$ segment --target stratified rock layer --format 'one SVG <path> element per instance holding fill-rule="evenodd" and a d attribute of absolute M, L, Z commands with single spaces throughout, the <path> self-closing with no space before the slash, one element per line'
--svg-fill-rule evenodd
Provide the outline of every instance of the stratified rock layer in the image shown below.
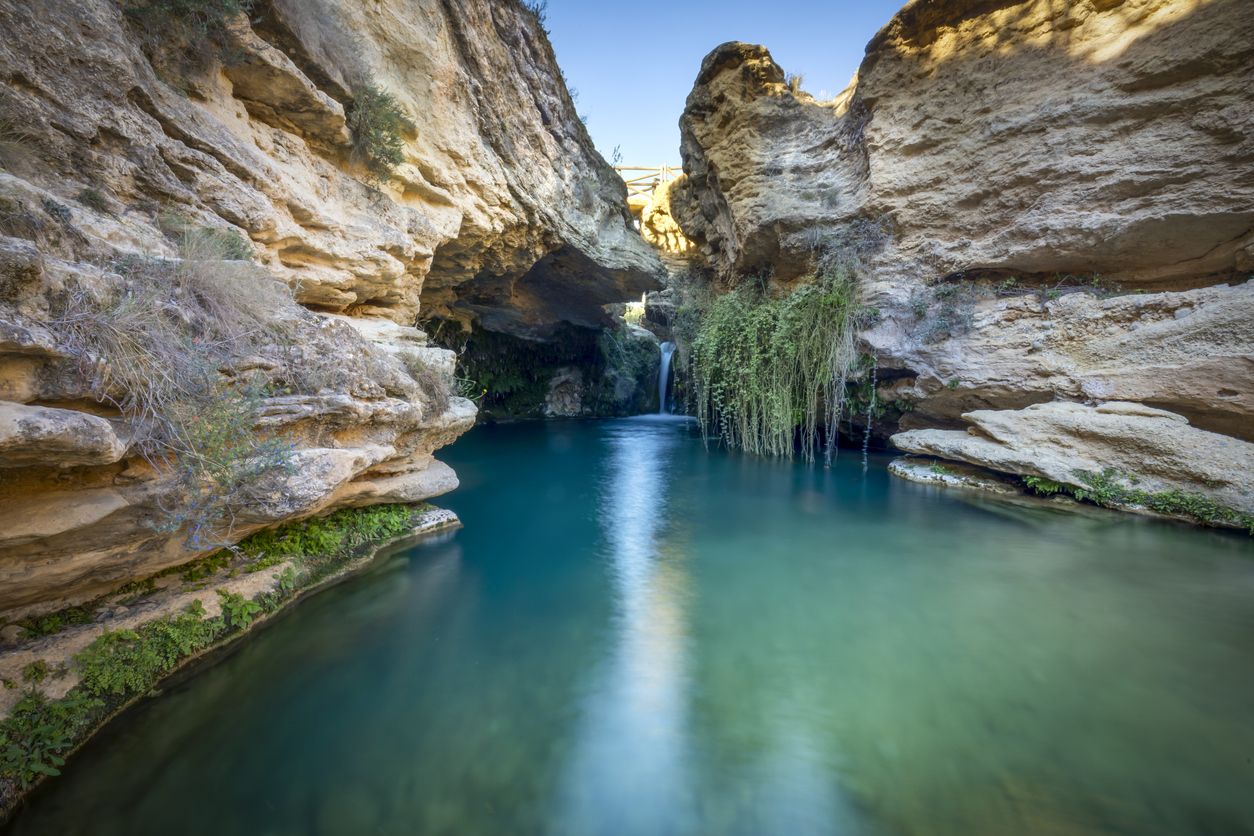
<path fill-rule="evenodd" d="M 257 429 L 293 442 L 292 475 L 269 486 L 264 499 L 235 520 L 233 539 L 262 526 L 347 505 L 420 500 L 454 488 L 457 477 L 432 454 L 473 424 L 475 407 L 455 397 L 446 410 L 422 388 L 422 366 L 447 379 L 453 372 L 454 355 L 430 346 L 415 321 L 439 316 L 536 339 L 566 323 L 595 327 L 606 320 L 601 305 L 631 299 L 656 286 L 657 257 L 629 226 L 623 183 L 597 154 L 574 108 L 536 15 L 511 0 L 385 0 L 368 4 L 330 0 L 259 0 L 248 17 L 229 21 L 219 52 L 205 67 L 182 68 L 160 58 L 169 32 L 145 32 L 143 19 L 112 0 L 0 1 L 0 381 L 0 617 L 87 599 L 133 578 L 189 560 L 203 550 L 160 527 L 166 481 L 135 447 L 140 433 L 88 386 L 82 358 L 49 321 L 54 300 L 72 286 L 116 291 L 129 281 L 117 260 L 142 256 L 174 259 L 184 230 L 209 229 L 239 245 L 290 288 L 295 302 L 276 303 L 263 327 L 300 334 L 294 345 L 272 345 L 223 373 L 297 377 L 304 383 L 271 393 Z M 349 125 L 359 94 L 370 84 L 393 95 L 410 122 L 395 175 L 375 182 L 359 162 Z"/>

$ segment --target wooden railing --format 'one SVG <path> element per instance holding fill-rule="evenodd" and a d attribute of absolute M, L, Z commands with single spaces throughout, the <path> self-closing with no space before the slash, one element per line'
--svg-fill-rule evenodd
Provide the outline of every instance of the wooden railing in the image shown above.
<path fill-rule="evenodd" d="M 657 167 L 625 166 L 616 166 L 615 170 L 620 174 L 627 186 L 629 197 L 638 195 L 649 196 L 658 185 L 677 178 L 682 175 L 682 168 L 675 166 L 664 166 Z"/>

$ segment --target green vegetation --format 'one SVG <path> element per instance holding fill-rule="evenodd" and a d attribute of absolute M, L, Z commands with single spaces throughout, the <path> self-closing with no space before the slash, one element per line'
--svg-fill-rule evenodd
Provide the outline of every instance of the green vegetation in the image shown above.
<path fill-rule="evenodd" d="M 404 159 L 404 134 L 417 129 L 405 115 L 395 96 L 373 84 L 365 84 L 355 91 L 353 101 L 348 111 L 348 126 L 352 135 L 352 157 L 354 162 L 363 166 L 373 182 L 387 181 Z"/>
<path fill-rule="evenodd" d="M 1117 508 L 1129 506 L 1139 506 L 1164 515 L 1182 516 L 1210 526 L 1239 526 L 1245 528 L 1254 536 L 1254 516 L 1220 504 L 1202 494 L 1190 493 L 1175 489 L 1153 493 L 1136 487 L 1140 479 L 1108 468 L 1099 473 L 1077 470 L 1071 472 L 1079 484 L 1066 484 L 1035 476 L 1022 477 L 1024 482 L 1034 493 L 1045 496 L 1063 494 L 1104 507 Z"/>
<path fill-rule="evenodd" d="M 858 355 L 854 346 L 855 331 L 869 316 L 859 303 L 857 283 L 851 270 L 839 264 L 821 271 L 813 281 L 775 299 L 759 285 L 749 282 L 715 300 L 701 318 L 691 349 L 692 382 L 695 390 L 697 416 L 707 434 L 714 434 L 730 445 L 761 455 L 794 456 L 799 431 L 800 448 L 807 461 L 815 458 L 823 430 L 830 455 L 843 405 L 847 380 Z"/>
<path fill-rule="evenodd" d="M 66 753 L 118 706 L 147 693 L 185 659 L 199 653 L 232 632 L 243 630 L 264 611 L 273 611 L 301 587 L 316 583 L 341 568 L 361 546 L 404 533 L 412 527 L 416 513 L 426 509 L 407 506 L 382 506 L 365 509 L 350 509 L 254 535 L 232 550 L 226 550 L 163 574 L 179 573 L 187 581 L 200 581 L 240 563 L 253 572 L 291 558 L 296 562 L 275 576 L 277 589 L 252 600 L 226 590 L 218 590 L 223 615 L 207 619 L 199 600 L 178 615 L 151 622 L 134 629 L 105 632 L 74 658 L 81 683 L 60 700 L 50 700 L 33 689 L 0 724 L 0 795 L 6 785 L 26 787 L 39 777 L 56 775 Z M 73 625 L 90 623 L 105 597 L 89 604 L 72 607 L 21 622 L 28 636 L 47 635 Z M 42 682 L 50 675 L 60 675 L 39 659 L 23 668 L 22 679 L 33 686 Z M 152 577 L 120 588 L 115 594 L 146 595 L 157 589 Z M 5 688 L 16 688 L 18 684 L 6 681 Z"/>
<path fill-rule="evenodd" d="M 79 691 L 73 691 L 61 700 L 49 700 L 37 691 L 31 691 L 17 703 L 8 717 L 0 725 L 0 777 L 14 782 L 22 787 L 27 787 L 41 776 L 56 776 L 64 762 L 63 756 L 97 721 L 103 702 Z"/>
<path fill-rule="evenodd" d="M 970 329 L 974 319 L 974 311 L 978 296 L 977 286 L 970 281 L 961 280 L 920 287 L 913 292 L 910 300 L 913 313 L 919 324 L 919 337 L 925 342 L 935 342 L 947 337 L 960 335 Z"/>
<path fill-rule="evenodd" d="M 364 545 L 399 536 L 412 528 L 417 515 L 429 510 L 429 506 L 381 505 L 359 509 L 343 509 L 325 517 L 310 519 L 259 532 L 242 541 L 233 551 L 246 562 L 273 561 L 276 557 L 293 559 L 304 576 L 302 586 L 334 572 L 345 560 Z"/>
<path fill-rule="evenodd" d="M 245 629 L 262 611 L 261 605 L 236 593 L 232 593 L 223 589 L 218 589 L 217 591 L 226 628 L 232 631 Z"/>
<path fill-rule="evenodd" d="M 910 303 L 913 314 L 918 323 L 918 337 L 925 342 L 934 342 L 966 333 L 973 325 L 975 306 L 982 299 L 987 299 L 1035 295 L 1041 303 L 1058 299 L 1067 294 L 1082 292 L 1105 298 L 1126 292 L 1121 286 L 1105 280 L 1098 274 L 1070 274 L 1056 273 L 1051 276 L 1038 275 L 1025 278 L 1016 276 L 1000 277 L 977 273 L 958 274 L 936 283 L 916 288 L 911 295 Z"/>
<path fill-rule="evenodd" d="M 365 545 L 389 539 L 411 530 L 418 515 L 431 506 L 393 506 L 343 510 L 323 518 L 312 519 L 252 535 L 234 550 L 225 550 L 181 570 L 185 576 L 208 577 L 238 562 L 274 564 L 290 558 L 295 563 L 276 575 L 277 589 L 252 600 L 224 589 L 217 589 L 222 615 L 208 619 L 199 599 L 179 613 L 130 629 L 105 632 L 73 658 L 81 682 L 64 697 L 53 701 L 32 688 L 0 724 L 0 796 L 5 792 L 4 782 L 25 788 L 41 776 L 56 776 L 66 753 L 118 708 L 146 694 L 183 662 L 232 634 L 244 630 L 264 612 L 274 611 L 301 588 L 310 586 L 342 569 Z M 33 685 L 64 672 L 40 660 L 25 666 L 22 678 Z M 150 584 L 141 581 L 137 588 L 149 588 Z"/>
<path fill-rule="evenodd" d="M 901 400 L 880 401 L 876 387 L 875 358 L 856 352 L 856 332 L 876 322 L 881 312 L 860 302 L 859 278 L 873 254 L 883 248 L 892 232 L 886 219 L 860 218 L 834 229 L 814 228 L 798 233 L 794 240 L 812 252 L 814 272 L 783 289 L 772 282 L 769 275 L 741 283 L 722 296 L 711 295 L 712 277 L 683 273 L 669 283 L 677 306 L 670 323 L 677 346 L 677 393 L 683 391 L 706 436 L 757 454 L 792 457 L 798 451 L 812 462 L 822 445 L 827 460 L 834 455 L 839 427 L 844 418 L 865 417 L 864 446 L 869 442 L 870 423 L 891 410 L 908 411 L 912 405 Z"/>
<path fill-rule="evenodd" d="M 73 217 L 73 213 L 68 207 L 53 199 L 48 197 L 43 197 L 40 202 L 41 207 L 48 216 L 63 227 L 68 227 L 72 225 Z"/>
<path fill-rule="evenodd" d="M 46 660 L 40 659 L 27 664 L 22 668 L 21 675 L 23 681 L 30 683 L 37 684 L 43 682 L 51 672 Z"/>
<path fill-rule="evenodd" d="M 521 4 L 523 9 L 533 15 L 540 24 L 546 23 L 548 0 L 524 0 Z"/>
<path fill-rule="evenodd" d="M 233 227 L 218 227 L 206 226 L 187 216 L 172 211 L 162 211 L 158 217 L 158 226 L 166 236 L 178 245 L 181 257 L 187 260 L 203 262 L 226 261 L 252 261 L 256 258 L 253 246 L 241 231 Z"/>
<path fill-rule="evenodd" d="M 137 629 L 106 632 L 75 657 L 83 689 L 93 696 L 133 697 L 147 693 L 164 676 L 173 670 L 181 660 L 209 646 L 228 627 L 222 618 L 205 619 L 203 606 L 197 601 L 180 614 L 145 624 Z"/>
<path fill-rule="evenodd" d="M 1069 487 L 1058 482 L 1041 477 L 1033 476 L 1025 476 L 1023 479 L 1024 483 L 1034 492 L 1042 496 L 1049 496 L 1061 493 L 1072 493 Z"/>
<path fill-rule="evenodd" d="M 660 359 L 659 347 L 651 340 L 634 338 L 625 330 L 604 330 L 597 339 L 597 367 L 599 374 L 590 392 L 591 407 L 599 414 L 608 414 L 620 411 L 622 404 L 632 404 L 632 411 L 641 411 L 654 403 Z"/>
<path fill-rule="evenodd" d="M 31 638 L 52 635 L 70 626 L 91 623 L 102 601 L 99 600 L 85 604 L 72 606 L 36 617 L 29 617 L 17 623 L 24 629 L 24 637 Z"/>

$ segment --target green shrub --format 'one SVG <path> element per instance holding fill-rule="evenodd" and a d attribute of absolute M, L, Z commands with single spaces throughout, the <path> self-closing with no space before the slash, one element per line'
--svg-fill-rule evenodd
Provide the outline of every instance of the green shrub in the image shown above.
<path fill-rule="evenodd" d="M 14 781 L 25 788 L 42 776 L 56 776 L 64 762 L 63 756 L 80 736 L 90 728 L 103 705 L 101 701 L 75 690 L 60 700 L 49 700 L 37 691 L 31 691 L 16 704 L 7 718 L 0 722 L 0 776 Z"/>
<path fill-rule="evenodd" d="M 424 510 L 425 506 L 393 505 L 382 505 L 365 508 L 343 509 L 325 517 L 314 518 L 259 532 L 242 541 L 237 548 L 246 560 L 276 556 L 299 558 L 313 558 L 342 555 L 370 542 L 393 537 L 403 533 L 413 526 L 416 514 Z"/>
<path fill-rule="evenodd" d="M 238 229 L 232 226 L 219 227 L 205 225 L 183 214 L 165 209 L 158 216 L 158 225 L 162 232 L 178 246 L 181 260 L 192 263 L 211 263 L 227 261 L 253 261 L 255 257 L 254 249 L 248 238 Z"/>
<path fill-rule="evenodd" d="M 291 566 L 287 566 L 283 571 L 275 576 L 280 592 L 286 595 L 290 595 L 295 592 L 297 585 L 297 578 L 295 568 Z"/>
<path fill-rule="evenodd" d="M 816 458 L 821 428 L 825 433 L 829 458 L 835 443 L 836 426 L 842 414 L 847 378 L 858 356 L 854 346 L 855 333 L 864 316 L 852 270 L 836 265 L 782 298 L 772 298 L 756 285 L 746 284 L 715 300 L 703 316 L 690 350 L 697 416 L 706 434 L 714 434 L 730 445 L 758 454 L 792 457 L 795 451 L 796 430 L 800 427 L 800 448 L 807 461 Z"/>
<path fill-rule="evenodd" d="M 548 0 L 512 0 L 520 9 L 534 17 L 537 22 L 543 27 L 547 18 L 547 12 Z"/>
<path fill-rule="evenodd" d="M 218 594 L 225 624 L 228 630 L 235 631 L 245 629 L 262 610 L 261 606 L 253 600 L 247 599 L 237 593 L 232 593 L 224 589 L 217 589 Z"/>
<path fill-rule="evenodd" d="M 246 560 L 279 553 L 296 559 L 304 569 L 300 575 L 291 565 L 275 576 L 279 589 L 253 600 L 218 589 L 223 615 L 206 619 L 203 605 L 197 600 L 180 613 L 132 629 L 104 633 L 74 658 L 81 684 L 59 700 L 49 700 L 35 690 L 23 697 L 0 725 L 0 777 L 25 787 L 41 776 L 56 776 L 67 752 L 102 720 L 109 708 L 146 694 L 183 660 L 207 648 L 228 633 L 246 628 L 262 611 L 273 611 L 302 584 L 309 584 L 337 568 L 361 546 L 404 533 L 413 527 L 415 515 L 430 506 L 394 506 L 344 510 L 320 519 L 307 520 L 255 535 L 242 543 L 239 550 Z M 36 662 L 23 671 L 24 678 L 35 682 L 52 673 L 44 662 Z M 235 555 L 227 550 L 214 557 L 216 566 L 224 567 Z M 5 688 L 16 688 L 17 684 L 5 681 Z"/>
<path fill-rule="evenodd" d="M 49 197 L 43 197 L 40 202 L 41 207 L 48 216 L 62 226 L 71 226 L 73 219 L 73 213 L 67 206 Z"/>
<path fill-rule="evenodd" d="M 23 681 L 30 683 L 37 684 L 42 682 L 46 679 L 50 672 L 49 666 L 45 660 L 40 659 L 27 664 L 23 667 L 21 673 Z"/>
<path fill-rule="evenodd" d="M 405 133 L 416 129 L 405 115 L 395 96 L 373 84 L 365 84 L 355 91 L 353 101 L 348 111 L 348 126 L 352 135 L 352 157 L 354 162 L 363 166 L 372 182 L 386 181 L 404 161 Z"/>
<path fill-rule="evenodd" d="M 596 414 L 637 414 L 655 405 L 660 356 L 658 345 L 651 340 L 632 337 L 626 329 L 614 328 L 603 331 L 597 339 L 597 358 L 590 371 L 592 378 L 588 393 L 588 401 Z"/>

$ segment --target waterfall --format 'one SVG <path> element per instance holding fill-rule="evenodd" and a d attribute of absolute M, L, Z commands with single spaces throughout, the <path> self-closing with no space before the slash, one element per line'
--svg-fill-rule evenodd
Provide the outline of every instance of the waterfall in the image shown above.
<path fill-rule="evenodd" d="M 876 403 L 878 381 L 877 377 L 878 357 L 873 356 L 872 365 L 870 370 L 871 380 L 866 412 L 866 423 L 862 447 L 862 468 L 864 475 L 868 468 L 868 452 L 872 431 L 873 416 Z"/>
<path fill-rule="evenodd" d="M 672 356 L 675 350 L 674 342 L 665 341 L 660 344 L 661 356 L 658 383 L 659 405 L 658 414 L 669 414 L 671 410 L 667 409 L 667 388 Z"/>

